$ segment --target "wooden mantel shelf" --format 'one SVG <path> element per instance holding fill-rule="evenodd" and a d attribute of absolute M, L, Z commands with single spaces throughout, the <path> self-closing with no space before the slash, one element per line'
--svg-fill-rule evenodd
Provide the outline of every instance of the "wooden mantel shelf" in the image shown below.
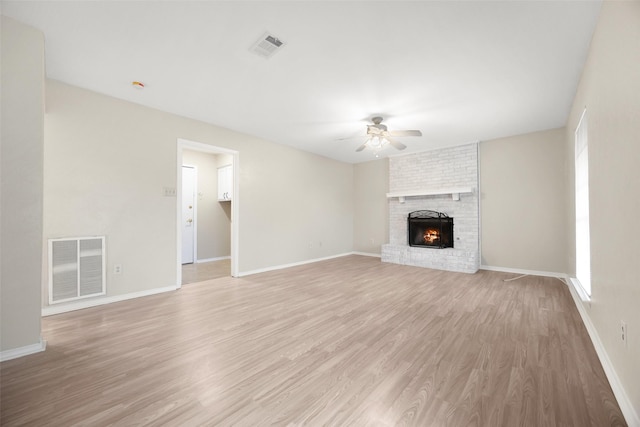
<path fill-rule="evenodd" d="M 406 197 L 419 197 L 437 195 L 446 195 L 450 194 L 452 196 L 452 200 L 459 201 L 461 193 L 473 193 L 473 187 L 462 187 L 460 188 L 456 188 L 442 189 L 432 190 L 426 189 L 407 191 L 399 192 L 387 193 L 387 198 L 398 198 L 400 203 L 404 203 Z"/>

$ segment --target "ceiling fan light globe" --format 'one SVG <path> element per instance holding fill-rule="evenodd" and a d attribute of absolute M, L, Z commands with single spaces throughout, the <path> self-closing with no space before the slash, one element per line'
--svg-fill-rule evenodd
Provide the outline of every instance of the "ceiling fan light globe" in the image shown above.
<path fill-rule="evenodd" d="M 382 146 L 383 144 L 383 142 L 381 138 L 379 137 L 374 137 L 370 139 L 370 141 L 369 145 L 374 148 L 377 148 Z"/>

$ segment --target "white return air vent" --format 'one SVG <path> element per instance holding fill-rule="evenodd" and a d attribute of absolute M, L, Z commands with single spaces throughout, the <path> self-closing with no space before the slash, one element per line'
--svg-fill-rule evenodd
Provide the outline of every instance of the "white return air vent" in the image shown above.
<path fill-rule="evenodd" d="M 106 294 L 105 249 L 105 236 L 90 237 L 57 239 L 49 239 L 49 303 L 52 304 L 71 301 L 94 296 Z"/>
<path fill-rule="evenodd" d="M 266 32 L 260 39 L 259 38 L 250 49 L 250 51 L 256 54 L 265 58 L 269 58 L 284 46 L 284 42 L 282 41 L 272 34 Z"/>

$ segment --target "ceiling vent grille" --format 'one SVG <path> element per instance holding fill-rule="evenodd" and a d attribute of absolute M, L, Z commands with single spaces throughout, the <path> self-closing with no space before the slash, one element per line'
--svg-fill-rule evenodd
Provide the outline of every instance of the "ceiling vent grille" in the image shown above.
<path fill-rule="evenodd" d="M 283 47 L 284 47 L 285 43 L 281 40 L 272 34 L 266 33 L 255 43 L 250 49 L 250 51 L 256 54 L 265 58 L 269 58 L 270 57 Z"/>

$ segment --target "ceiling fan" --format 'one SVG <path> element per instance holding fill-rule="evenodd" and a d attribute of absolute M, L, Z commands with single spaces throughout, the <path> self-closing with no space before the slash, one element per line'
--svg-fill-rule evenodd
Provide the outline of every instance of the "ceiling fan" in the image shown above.
<path fill-rule="evenodd" d="M 383 117 L 374 117 L 370 120 L 374 123 L 367 126 L 367 140 L 355 150 L 359 152 L 368 147 L 371 148 L 376 156 L 378 152 L 388 144 L 399 150 L 404 150 L 407 146 L 392 138 L 398 137 L 417 136 L 422 136 L 422 132 L 419 130 L 403 130 L 389 131 L 386 125 L 382 124 Z"/>

